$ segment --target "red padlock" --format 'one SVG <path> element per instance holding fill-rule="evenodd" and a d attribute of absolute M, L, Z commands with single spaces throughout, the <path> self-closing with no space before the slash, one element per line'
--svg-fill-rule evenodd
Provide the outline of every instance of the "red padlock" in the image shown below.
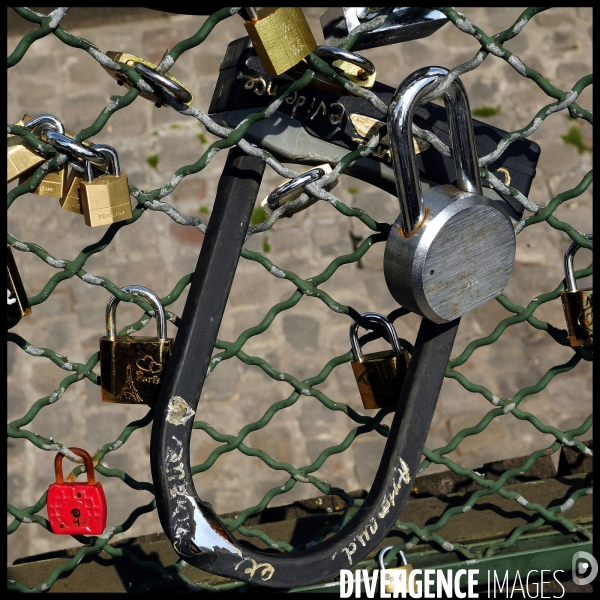
<path fill-rule="evenodd" d="M 70 451 L 84 459 L 88 479 L 86 483 L 70 482 L 64 483 L 62 465 L 63 455 L 59 453 L 55 459 L 56 482 L 50 485 L 47 496 L 47 507 L 50 524 L 53 533 L 74 535 L 78 534 L 97 535 L 102 534 L 106 526 L 107 512 L 107 504 L 102 484 L 95 481 L 93 462 L 91 456 L 83 449 L 72 447 Z"/>

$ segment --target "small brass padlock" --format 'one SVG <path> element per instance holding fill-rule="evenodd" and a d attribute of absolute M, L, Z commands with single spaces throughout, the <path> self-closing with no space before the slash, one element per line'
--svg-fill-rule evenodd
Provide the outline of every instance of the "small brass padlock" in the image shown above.
<path fill-rule="evenodd" d="M 562 292 L 561 297 L 566 320 L 569 337 L 569 343 L 572 348 L 584 345 L 593 345 L 593 288 L 587 288 L 578 290 L 574 274 L 573 259 L 580 246 L 574 241 L 566 251 L 564 259 L 566 289 Z M 593 240 L 593 234 L 587 234 L 586 239 Z"/>
<path fill-rule="evenodd" d="M 248 11 L 253 15 L 250 21 L 245 21 L 245 27 L 264 68 L 268 75 L 273 76 L 279 75 L 297 64 L 316 48 L 316 41 L 301 8 L 297 7 L 263 7 L 258 10 L 252 9 Z"/>
<path fill-rule="evenodd" d="M 369 354 L 363 356 L 359 345 L 357 333 L 358 323 L 354 322 L 350 327 L 350 339 L 353 356 L 351 363 L 363 404 L 366 409 L 378 409 L 384 407 L 395 406 L 398 402 L 410 359 L 408 351 L 401 346 L 394 328 L 390 322 L 382 315 L 377 313 L 367 312 L 362 315 L 363 318 L 382 324 L 388 332 L 393 349 Z"/>
<path fill-rule="evenodd" d="M 65 190 L 67 179 L 67 168 L 63 165 L 59 169 L 53 170 L 47 173 L 39 184 L 31 193 L 42 196 L 58 198 L 61 198 L 65 192 Z M 19 178 L 19 185 L 27 181 L 32 173 L 21 174 Z"/>
<path fill-rule="evenodd" d="M 80 185 L 84 180 L 84 174 L 71 166 L 64 189 L 63 195 L 60 199 L 60 205 L 62 209 L 79 214 L 84 214 L 80 196 Z"/>
<path fill-rule="evenodd" d="M 122 291 L 145 297 L 151 304 L 154 309 L 158 330 L 158 337 L 142 336 L 116 336 L 115 314 L 119 299 L 114 296 L 109 300 L 106 311 L 107 336 L 100 338 L 101 383 L 103 402 L 131 404 L 156 404 L 166 366 L 171 353 L 173 338 L 166 338 L 167 328 L 164 310 L 157 295 L 145 287 L 134 285 L 122 287 Z"/>
<path fill-rule="evenodd" d="M 415 583 L 413 578 L 413 585 L 409 587 L 409 576 L 413 569 L 412 565 L 408 565 L 403 551 L 398 552 L 401 562 L 401 566 L 386 569 L 383 561 L 385 554 L 395 546 L 387 546 L 380 551 L 378 558 L 379 569 L 384 573 L 385 580 L 384 588 L 386 593 L 393 594 L 394 598 L 401 596 L 410 595 L 416 597 L 417 593 Z M 404 572 L 403 576 L 400 572 Z"/>
<path fill-rule="evenodd" d="M 24 141 L 20 136 L 13 134 L 7 134 L 7 183 L 30 172 L 46 160 L 39 152 Z M 51 127 L 57 131 L 64 132 L 64 128 L 59 119 L 52 115 L 48 114 L 41 114 L 32 118 L 28 114 L 15 124 L 30 129 L 36 135 L 36 127 L 40 125 Z"/>
<path fill-rule="evenodd" d="M 7 245 L 7 264 L 8 262 L 7 275 L 8 284 L 7 291 L 7 319 L 8 323 L 16 321 L 32 312 L 13 256 L 11 247 Z"/>
<path fill-rule="evenodd" d="M 80 197 L 86 225 L 91 227 L 107 225 L 125 220 L 132 217 L 132 213 L 127 176 L 121 173 L 117 153 L 114 148 L 106 144 L 96 144 L 91 148 L 108 157 L 110 161 L 112 174 L 94 179 L 92 172 L 92 165 L 90 161 L 86 161 L 85 172 L 85 180 L 80 183 L 79 188 Z"/>
<path fill-rule="evenodd" d="M 80 214 L 84 214 L 83 208 L 80 199 L 80 195 L 79 191 L 80 185 L 84 180 L 84 175 L 72 167 L 69 172 L 62 197 L 60 199 L 60 207 L 64 210 Z"/>

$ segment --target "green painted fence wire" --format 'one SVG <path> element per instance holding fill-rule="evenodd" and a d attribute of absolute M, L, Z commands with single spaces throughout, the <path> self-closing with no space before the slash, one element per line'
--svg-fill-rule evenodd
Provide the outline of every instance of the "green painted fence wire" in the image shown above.
<path fill-rule="evenodd" d="M 425 450 L 420 473 L 433 463 L 472 480 L 480 489 L 465 496 L 465 504 L 449 508 L 423 527 L 400 521 L 395 524 L 407 539 L 394 548 L 406 550 L 417 544 L 428 544 L 442 553 L 453 551 L 466 559 L 481 558 L 513 545 L 522 535 L 546 525 L 590 540 L 591 531 L 568 520 L 568 508 L 592 489 L 572 486 L 562 505 L 546 507 L 532 503 L 503 487 L 510 478 L 527 472 L 537 460 L 560 451 L 563 444 L 591 456 L 591 451 L 579 440 L 592 426 L 591 414 L 579 427 L 564 432 L 519 407 L 524 398 L 543 391 L 553 378 L 575 369 L 580 362 L 592 360 L 591 348 L 575 348 L 569 361 L 549 369 L 537 383 L 517 391 L 512 398 L 499 398 L 483 385 L 470 380 L 460 369 L 478 349 L 494 343 L 514 325 L 526 323 L 546 333 L 559 345 L 569 346 L 563 323 L 552 324 L 535 317 L 536 309 L 548 302 L 556 301 L 565 287 L 557 280 L 555 288 L 532 299 L 526 307 L 517 305 L 501 294 L 496 300 L 513 315 L 501 320 L 489 335 L 472 341 L 449 364 L 445 375 L 461 384 L 466 392 L 482 395 L 492 406 L 476 425 L 459 431 L 445 447 Z M 330 359 L 315 376 L 302 380 L 279 371 L 262 358 L 242 350 L 249 340 L 266 332 L 274 320 L 303 301 L 320 301 L 332 312 L 360 321 L 360 314 L 352 307 L 340 303 L 319 288 L 343 266 L 357 263 L 376 244 L 385 241 L 390 224 L 377 222 L 362 209 L 352 208 L 319 188 L 314 194 L 333 205 L 340 217 L 356 218 L 374 232 L 353 253 L 337 257 L 319 274 L 306 279 L 280 267 L 261 253 L 243 249 L 242 259 L 260 264 L 268 273 L 289 282 L 290 296 L 270 308 L 258 324 L 243 331 L 235 341 L 217 340 L 209 374 L 225 360 L 236 359 L 258 368 L 283 386 L 287 397 L 272 404 L 260 418 L 242 427 L 236 436 L 222 433 L 205 421 L 196 421 L 193 429 L 202 430 L 219 444 L 202 463 L 192 466 L 192 474 L 208 471 L 222 455 L 236 451 L 259 459 L 271 469 L 287 474 L 286 482 L 267 491 L 260 502 L 223 521 L 230 531 L 256 538 L 271 547 L 294 553 L 308 544 L 294 546 L 244 525 L 247 519 L 263 511 L 274 498 L 286 494 L 300 482 L 313 486 L 321 494 L 339 495 L 349 506 L 339 526 L 328 526 L 317 532 L 310 546 L 349 521 L 362 502 L 314 475 L 332 455 L 346 452 L 358 437 L 373 430 L 386 438 L 389 428 L 381 422 L 391 409 L 381 409 L 373 418 L 327 396 L 319 387 L 333 371 L 351 361 L 351 352 Z M 122 229 L 144 217 L 147 210 L 161 211 L 181 226 L 207 230 L 202 219 L 183 215 L 164 200 L 185 176 L 202 171 L 216 153 L 235 145 L 261 158 L 280 175 L 290 178 L 298 174 L 277 162 L 269 153 L 248 143 L 243 137 L 256 122 L 271 117 L 277 105 L 291 93 L 305 88 L 317 71 L 333 77 L 350 92 L 367 98 L 384 115 L 387 108 L 372 92 L 356 86 L 311 53 L 307 72 L 298 80 L 282 89 L 269 107 L 255 113 L 233 130 L 218 126 L 201 110 L 192 106 L 181 113 L 197 120 L 219 138 L 192 164 L 177 169 L 169 181 L 156 190 L 144 191 L 130 184 L 130 193 L 138 202 L 131 219 L 111 225 L 96 242 L 82 249 L 76 257 L 69 259 L 56 257 L 34 242 L 17 239 L 9 233 L 6 241 L 15 251 L 30 252 L 57 271 L 29 301 L 33 307 L 47 301 L 63 282 L 75 276 L 87 284 L 99 286 L 126 302 L 135 302 L 145 311 L 140 319 L 122 329 L 121 334 L 130 334 L 147 326 L 153 313 L 147 300 L 124 293 L 106 277 L 89 273 L 84 268 L 89 258 L 107 249 Z M 481 175 L 494 188 L 515 197 L 529 212 L 516 227 L 517 233 L 530 226 L 547 226 L 561 231 L 588 250 L 593 244 L 571 225 L 553 216 L 561 205 L 583 194 L 593 182 L 592 170 L 574 187 L 558 194 L 545 206 L 537 206 L 515 189 L 501 183 L 486 169 L 513 141 L 531 135 L 551 113 L 566 109 L 571 117 L 593 123 L 593 114 L 577 105 L 576 99 L 592 82 L 592 74 L 584 76 L 569 90 L 560 90 L 502 45 L 519 34 L 534 16 L 547 8 L 532 7 L 524 11 L 510 28 L 490 36 L 455 9 L 440 7 L 457 29 L 477 40 L 481 47 L 472 59 L 452 69 L 448 78 L 427 99 L 439 97 L 451 79 L 476 68 L 491 56 L 501 59 L 552 99 L 524 128 L 508 133 L 493 153 L 480 158 Z M 344 413 L 356 426 L 338 443 L 323 450 L 311 464 L 298 467 L 272 458 L 267 452 L 244 443 L 248 435 L 267 426 L 275 414 L 294 405 L 301 396 L 311 396 L 328 409 Z M 483 435 L 493 419 L 514 418 L 528 422 L 537 430 L 552 437 L 551 445 L 533 452 L 521 466 L 504 472 L 497 481 L 489 480 L 448 457 L 467 437 Z M 85 556 L 105 552 L 114 557 L 123 557 L 145 570 L 147 580 L 136 591 L 159 589 L 169 581 L 193 590 L 232 590 L 245 586 L 239 582 L 217 585 L 197 584 L 180 572 L 187 564 L 181 560 L 165 567 L 155 560 L 142 560 L 127 549 L 110 545 L 113 537 L 128 530 L 140 516 L 156 509 L 155 500 L 134 508 L 123 523 L 109 529 L 100 537 L 72 536 L 81 546 L 74 556 L 33 587 L 9 580 L 7 589 L 24 592 L 47 591 L 58 578 L 70 575 Z M 99 386 L 99 378 L 92 370 L 99 362 L 99 352 L 92 353 L 85 364 L 75 362 L 49 348 L 37 348 L 12 330 L 7 339 L 36 360 L 46 359 L 69 373 L 50 394 L 35 401 L 25 415 L 7 424 L 8 438 L 26 440 L 42 451 L 61 452 L 76 464 L 69 476 L 69 481 L 85 471 L 80 458 L 72 454 L 60 441 L 44 438 L 28 428 L 40 413 L 59 400 L 71 386 L 86 379 Z M 476 551 L 436 534 L 453 516 L 467 511 L 481 499 L 494 494 L 515 501 L 532 516 L 529 522 L 516 528 L 503 540 L 493 540 Z M 97 60 L 100 79 L 103 64 L 124 72 L 136 86 L 144 86 L 143 80 L 133 68 L 110 60 L 97 46 L 64 30 L 59 24 L 68 9 L 58 8 L 45 16 L 23 7 L 12 9 L 23 18 L 37 26 L 21 39 L 7 60 L 9 68 L 21 62 L 34 42 L 52 34 L 75 51 L 85 51 Z M 154 411 L 150 408 L 144 417 L 128 424 L 117 438 L 100 446 L 93 457 L 96 470 L 106 477 L 118 478 L 131 489 L 153 493 L 152 482 L 137 481 L 123 470 L 104 466 L 101 461 L 110 453 L 119 451 L 136 430 L 151 425 Z M 67 158 L 24 128 L 9 124 L 7 130 L 38 146 L 47 160 L 23 183 L 7 193 L 8 209 L 24 194 L 35 189 L 48 169 L 65 163 Z M 239 10 L 225 7 L 207 18 L 197 33 L 175 45 L 162 59 L 157 71 L 166 72 L 184 52 L 197 50 L 219 22 L 233 16 Z M 20 508 L 8 503 L 9 524 L 6 532 L 12 535 L 22 524 L 49 530 L 49 522 L 42 514 L 46 505 L 46 491 L 32 506 Z M 122 96 L 114 96 L 92 124 L 78 132 L 74 138 L 81 142 L 100 133 L 115 112 L 126 108 L 136 100 L 140 91 L 134 86 Z M 368 142 L 342 158 L 333 173 L 338 178 L 351 162 L 374 151 L 384 128 Z M 161 303 L 166 307 L 174 303 L 188 287 L 192 274 L 184 274 Z M 264 223 L 251 226 L 248 235 L 267 230 L 286 211 L 280 209 Z M 436 149 L 448 155 L 448 147 L 428 132 L 423 133 Z M 592 265 L 575 273 L 578 279 L 592 274 Z M 350 36 L 343 46 L 351 50 L 359 35 Z M 166 310 L 167 318 L 177 326 L 180 317 Z M 295 203 L 307 201 L 305 193 Z"/>

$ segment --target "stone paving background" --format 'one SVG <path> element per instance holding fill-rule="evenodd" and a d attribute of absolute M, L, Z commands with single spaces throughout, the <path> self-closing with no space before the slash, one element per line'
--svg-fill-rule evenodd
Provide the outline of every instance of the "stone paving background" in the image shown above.
<path fill-rule="evenodd" d="M 121 87 L 88 55 L 49 36 L 34 44 L 20 63 L 8 72 L 8 123 L 27 113 L 53 112 L 73 132 L 89 125 Z M 146 190 L 160 187 L 181 165 L 195 162 L 214 138 L 195 121 L 164 107 L 160 109 L 140 97 L 129 107 L 115 114 L 95 141 L 114 145 L 130 182 Z M 118 285 L 141 284 L 164 296 L 184 274 L 193 271 L 203 236 L 196 229 L 178 226 L 163 213 L 149 211 L 137 222 L 121 231 L 107 249 L 87 260 L 86 271 L 107 277 Z M 263 357 L 272 365 L 301 379 L 315 375 L 330 358 L 348 351 L 348 318 L 331 312 L 320 302 L 306 298 L 294 309 L 277 317 L 266 333 L 250 340 L 243 350 Z M 110 294 L 75 277 L 60 284 L 49 299 L 18 324 L 16 331 L 36 347 L 48 347 L 81 363 L 98 349 L 98 340 L 104 333 L 104 310 Z M 358 220 L 341 217 L 329 204 L 320 203 L 250 239 L 247 248 L 262 251 L 265 241 L 271 248 L 267 255 L 281 268 L 290 269 L 305 278 L 323 270 L 335 256 L 353 251 L 353 241 L 371 233 Z M 592 69 L 592 8 L 556 8 L 535 16 L 520 35 L 508 42 L 506 47 L 564 91 Z M 166 49 L 196 32 L 205 18 L 164 13 L 147 9 L 72 9 L 61 25 L 71 33 L 91 40 L 103 50 L 127 51 L 158 63 Z M 527 324 L 512 326 L 495 344 L 479 349 L 460 371 L 505 398 L 537 382 L 550 367 L 567 361 L 573 352 Z M 146 407 L 102 404 L 99 389 L 87 380 L 71 387 L 58 403 L 42 412 L 31 425 L 32 431 L 91 451 L 118 436 L 126 424 L 147 414 Z M 196 417 L 231 435 L 290 393 L 257 369 L 233 359 L 220 364 L 207 381 Z M 353 422 L 322 407 L 315 399 L 302 397 L 293 407 L 277 414 L 266 428 L 250 435 L 245 443 L 265 449 L 272 457 L 298 466 L 312 462 L 321 450 L 342 440 Z M 502 61 L 491 56 L 478 69 L 463 76 L 473 110 L 487 105 L 501 109 L 485 121 L 508 131 L 523 127 L 550 98 Z M 8 215 L 8 230 L 19 239 L 36 242 L 57 257 L 70 258 L 101 237 L 105 229 L 87 228 L 80 216 L 60 210 L 58 200 L 29 195 L 20 198 Z M 194 480 L 201 497 L 211 502 L 219 514 L 255 505 L 268 489 L 288 479 L 242 453 L 228 453 Z M 433 64 L 451 68 L 475 55 L 479 45 L 448 23 L 430 38 L 362 52 L 376 64 L 379 80 L 394 87 L 413 70 Z M 525 304 L 540 293 L 553 289 L 562 278 L 562 256 L 570 241 L 562 232 L 537 224 L 518 236 L 516 266 L 504 294 L 514 302 Z M 551 115 L 530 138 L 543 147 L 530 199 L 545 205 L 559 192 L 573 188 L 591 167 L 593 155 L 561 140 L 573 125 L 564 111 Z M 259 323 L 272 305 L 292 295 L 293 285 L 270 276 L 260 265 L 241 259 L 218 339 L 233 340 L 242 330 Z M 556 377 L 543 392 L 524 399 L 522 407 L 561 429 L 577 427 L 591 411 L 591 364 L 582 361 L 573 371 Z M 508 416 L 494 420 L 484 434 L 466 438 L 450 456 L 469 468 L 487 461 L 524 455 L 553 441 L 530 425 Z M 387 313 L 396 306 L 385 285 L 382 269 L 383 244 L 377 244 L 360 263 L 344 266 L 322 288 L 338 301 L 363 311 Z M 242 19 L 236 16 L 218 25 L 203 45 L 183 55 L 171 71 L 195 94 L 194 105 L 207 110 L 227 43 L 245 35 Z M 46 359 L 29 357 L 13 344 L 8 345 L 8 421 L 24 415 L 37 398 L 50 394 L 66 374 Z M 53 480 L 53 452 L 44 453 L 23 440 L 8 439 L 8 500 L 20 508 L 34 503 Z M 426 446 L 436 448 L 449 442 L 459 430 L 477 423 L 490 407 L 484 397 L 466 392 L 455 380 L 445 380 Z M 330 457 L 316 475 L 347 490 L 369 488 L 385 441 L 374 433 L 359 437 L 346 453 Z M 209 213 L 226 153 L 220 152 L 203 172 L 186 178 L 168 199 L 183 214 Z M 364 208 L 375 220 L 393 222 L 398 212 L 397 198 L 344 175 L 334 193 L 348 205 Z M 138 480 L 150 481 L 149 454 L 150 426 L 135 432 L 121 450 L 106 455 L 105 465 L 124 469 Z M 8 559 L 75 545 L 71 537 L 48 534 L 36 526 L 22 526 L 9 538 Z M 463 318 L 452 357 L 457 356 L 472 339 L 489 334 L 508 313 L 494 301 Z M 108 526 L 122 523 L 134 507 L 151 501 L 150 493 L 131 490 L 119 480 L 101 477 L 109 504 Z M 459 8 L 490 36 L 513 24 L 522 8 Z M 320 387 L 331 399 L 362 409 L 350 365 L 342 365 Z M 38 293 L 55 271 L 35 256 L 16 251 L 17 262 L 29 296 Z M 583 232 L 591 233 L 592 190 L 559 208 L 555 215 Z M 205 433 L 195 432 L 192 443 L 193 465 L 204 460 L 216 445 Z M 31 26 L 9 10 L 8 53 Z M 160 530 L 156 512 L 142 516 L 123 538 Z M 559 300 L 543 305 L 535 314 L 561 328 L 565 325 Z M 399 335 L 413 341 L 420 321 L 413 314 L 395 322 Z M 292 493 L 279 497 L 280 504 L 318 495 L 317 489 L 298 483 Z M 327 8 L 306 8 L 305 12 L 318 43 L 324 43 L 318 18 Z M 139 309 L 121 303 L 118 312 L 119 327 L 139 318 Z M 258 201 L 282 180 L 267 167 Z M 577 122 L 584 144 L 591 150 L 592 132 L 588 123 Z M 591 86 L 577 100 L 584 108 L 592 110 Z M 589 264 L 590 254 L 582 250 L 576 257 L 576 269 Z M 170 309 L 181 315 L 187 291 Z M 156 169 L 146 159 L 158 156 Z"/>

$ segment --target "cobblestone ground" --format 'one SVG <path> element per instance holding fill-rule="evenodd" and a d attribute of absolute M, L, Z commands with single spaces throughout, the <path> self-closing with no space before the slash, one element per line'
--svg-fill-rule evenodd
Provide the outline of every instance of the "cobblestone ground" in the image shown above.
<path fill-rule="evenodd" d="M 8 77 L 8 123 L 27 113 L 53 112 L 74 132 L 91 124 L 119 87 L 90 56 L 49 36 L 35 43 Z M 178 167 L 195 162 L 213 138 L 197 122 L 138 98 L 132 106 L 115 114 L 95 141 L 114 145 L 130 182 L 147 191 L 163 185 Z M 139 283 L 164 296 L 182 276 L 194 269 L 203 236 L 196 229 L 178 226 L 163 213 L 152 212 L 121 232 L 110 246 L 87 261 L 86 271 L 107 277 L 120 286 Z M 251 339 L 244 350 L 301 379 L 315 375 L 331 357 L 348 351 L 348 319 L 327 309 L 322 303 L 305 298 L 294 310 L 279 315 L 265 334 Z M 359 221 L 341 217 L 329 204 L 319 203 L 290 219 L 281 219 L 269 232 L 252 237 L 246 246 L 263 252 L 265 241 L 270 247 L 268 255 L 278 266 L 307 277 L 323 270 L 335 256 L 353 251 L 353 237 L 361 239 L 370 233 Z M 16 331 L 36 347 L 48 347 L 81 363 L 98 349 L 98 340 L 104 333 L 104 312 L 109 294 L 74 277 L 61 283 L 51 297 L 18 324 Z M 506 47 L 565 91 L 592 69 L 592 8 L 558 8 L 540 14 Z M 495 344 L 479 349 L 461 370 L 473 381 L 484 384 L 498 396 L 510 397 L 522 388 L 536 383 L 551 366 L 567 361 L 573 352 L 527 324 L 510 328 Z M 127 423 L 146 414 L 145 407 L 102 404 L 99 388 L 87 381 L 72 386 L 56 405 L 45 409 L 30 426 L 37 433 L 92 452 L 100 445 L 117 438 Z M 67 30 L 92 41 L 103 50 L 127 51 L 155 62 L 179 41 L 197 31 L 204 19 L 139 9 L 134 20 L 104 23 L 100 8 L 89 23 L 76 7 L 62 23 Z M 219 365 L 207 381 L 197 417 L 232 435 L 289 393 L 259 370 L 232 359 Z M 353 425 L 342 415 L 324 409 L 315 399 L 302 397 L 293 407 L 277 414 L 266 428 L 250 435 L 245 443 L 265 449 L 272 457 L 298 466 L 311 463 L 323 448 L 340 442 Z M 479 69 L 463 76 L 472 108 L 497 107 L 500 111 L 484 120 L 507 131 L 522 128 L 550 99 L 501 60 L 489 57 Z M 81 216 L 60 210 L 58 200 L 26 195 L 9 211 L 8 230 L 19 239 L 36 242 L 56 257 L 72 258 L 85 246 L 98 240 L 104 231 L 86 227 Z M 258 502 L 267 490 L 287 479 L 255 459 L 229 452 L 195 480 L 199 493 L 220 513 L 243 509 Z M 554 288 L 562 277 L 562 256 L 569 242 L 566 235 L 547 226 L 535 226 L 518 236 L 516 266 L 504 294 L 521 305 Z M 427 39 L 363 52 L 375 63 L 380 81 L 395 87 L 410 72 L 427 65 L 455 66 L 476 54 L 478 43 L 449 24 Z M 543 147 L 530 199 L 546 205 L 555 194 L 575 186 L 591 167 L 591 154 L 561 140 L 573 125 L 564 111 L 550 116 L 531 138 Z M 256 263 L 241 260 L 218 338 L 233 341 L 242 330 L 259 323 L 272 305 L 292 295 L 293 284 L 274 278 Z M 556 377 L 544 391 L 526 398 L 521 406 L 563 430 L 579 425 L 592 409 L 591 364 L 582 362 L 572 372 Z M 488 461 L 527 454 L 552 440 L 528 424 L 508 416 L 493 421 L 484 434 L 465 439 L 451 456 L 470 468 Z M 359 263 L 342 267 L 322 288 L 337 300 L 361 311 L 390 312 L 396 305 L 384 285 L 381 243 Z M 223 21 L 198 49 L 184 54 L 171 71 L 195 93 L 194 105 L 207 110 L 227 43 L 246 34 L 240 17 Z M 8 347 L 8 420 L 23 416 L 37 399 L 51 393 L 66 374 L 48 360 L 28 356 L 12 343 Z M 54 453 L 40 451 L 25 440 L 8 439 L 8 501 L 19 507 L 33 505 L 52 481 Z M 484 397 L 468 393 L 454 380 L 445 380 L 427 443 L 433 449 L 448 443 L 459 430 L 477 423 L 490 408 Z M 360 437 L 346 453 L 332 456 L 316 474 L 348 490 L 369 487 L 383 447 L 383 439 L 374 434 Z M 184 179 L 169 199 L 184 215 L 210 211 L 225 156 L 223 151 L 199 174 Z M 397 198 L 345 176 L 334 191 L 347 205 L 361 207 L 378 220 L 392 222 L 398 213 Z M 137 480 L 149 481 L 149 426 L 134 433 L 122 449 L 106 456 L 105 465 L 125 470 Z M 75 545 L 72 539 L 46 533 L 39 526 L 22 526 L 9 538 L 8 559 Z M 470 340 L 490 333 L 507 312 L 494 301 L 463 318 L 453 354 L 458 355 Z M 121 523 L 134 508 L 151 500 L 149 492 L 134 492 L 118 480 L 102 478 L 109 504 L 109 526 Z M 517 8 L 461 8 L 488 35 L 512 25 L 522 10 Z M 350 365 L 337 368 L 321 388 L 333 399 L 362 409 Z M 32 254 L 15 253 L 28 294 L 37 294 L 55 271 Z M 592 191 L 563 205 L 555 214 L 587 234 L 591 231 Z M 206 434 L 195 432 L 192 447 L 193 465 L 205 459 L 216 444 Z M 145 534 L 161 529 L 155 512 L 140 518 L 125 536 Z M 563 328 L 564 319 L 559 300 L 545 305 L 535 315 Z M 419 319 L 410 315 L 396 323 L 400 336 L 414 341 Z M 299 483 L 281 502 L 318 495 L 316 489 Z M 139 309 L 121 304 L 117 315 L 121 326 L 139 318 Z M 325 9 L 305 9 L 318 43 L 323 41 L 318 19 Z M 282 180 L 267 168 L 259 200 Z M 578 123 L 584 145 L 592 148 L 591 126 Z M 12 51 L 23 32 L 8 28 L 8 51 Z M 592 109 L 591 86 L 577 100 L 584 108 Z M 577 254 L 576 269 L 589 263 L 589 252 Z M 171 308 L 181 315 L 186 292 Z M 154 169 L 146 159 L 159 157 Z"/>

